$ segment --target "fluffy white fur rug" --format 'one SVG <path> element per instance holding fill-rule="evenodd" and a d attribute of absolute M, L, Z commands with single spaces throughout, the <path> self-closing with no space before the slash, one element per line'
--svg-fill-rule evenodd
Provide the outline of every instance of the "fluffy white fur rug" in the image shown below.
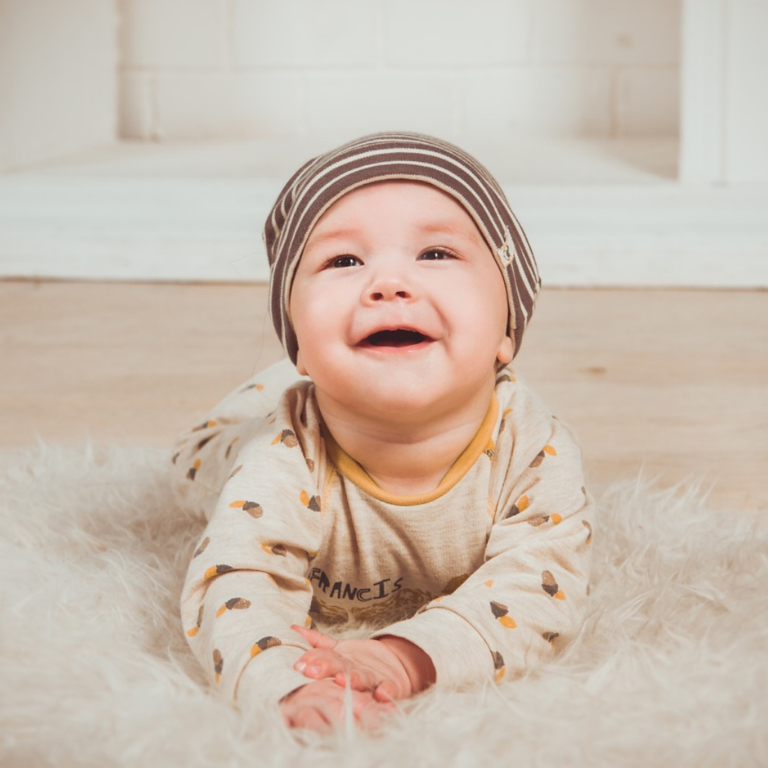
<path fill-rule="evenodd" d="M 188 649 L 177 617 L 177 600 L 187 560 L 203 522 L 174 507 L 165 479 L 166 453 L 157 450 L 89 446 L 71 449 L 42 445 L 0 455 L 0 764 L 15 766 L 88 766 L 419 765 L 594 765 L 693 766 L 768 765 L 768 521 L 737 511 L 712 511 L 695 487 L 659 491 L 642 480 L 611 487 L 602 497 L 590 615 L 579 640 L 553 663 L 524 679 L 465 693 L 430 692 L 408 706 L 375 737 L 341 729 L 332 736 L 292 738 L 273 712 L 256 712 L 247 717 L 211 695 Z"/>

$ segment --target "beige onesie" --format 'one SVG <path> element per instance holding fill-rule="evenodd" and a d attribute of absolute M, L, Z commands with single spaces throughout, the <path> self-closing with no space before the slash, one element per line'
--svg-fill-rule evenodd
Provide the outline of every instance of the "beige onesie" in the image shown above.
<path fill-rule="evenodd" d="M 309 646 L 289 625 L 332 627 L 352 622 L 372 625 L 372 635 L 395 635 L 412 641 L 433 659 L 438 685 L 463 686 L 490 678 L 512 678 L 531 668 L 579 632 L 587 598 L 593 503 L 585 488 L 579 450 L 569 432 L 507 368 L 499 372 L 494 400 L 478 433 L 435 491 L 417 496 L 396 496 L 383 491 L 334 441 L 322 423 L 311 382 L 300 380 L 288 363 L 280 363 L 225 399 L 208 419 L 185 436 L 174 457 L 174 487 L 179 503 L 191 505 L 211 518 L 190 562 L 181 604 L 183 626 L 192 649 L 215 686 L 243 704 L 252 699 L 275 702 L 309 680 L 292 668 Z"/>

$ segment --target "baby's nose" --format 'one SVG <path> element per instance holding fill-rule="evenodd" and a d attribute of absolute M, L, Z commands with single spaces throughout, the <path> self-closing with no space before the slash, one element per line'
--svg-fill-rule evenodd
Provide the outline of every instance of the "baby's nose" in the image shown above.
<path fill-rule="evenodd" d="M 374 302 L 401 299 L 405 300 L 413 298 L 413 291 L 401 278 L 395 277 L 388 277 L 388 278 L 376 280 L 374 284 L 370 286 L 368 293 L 369 299 Z"/>

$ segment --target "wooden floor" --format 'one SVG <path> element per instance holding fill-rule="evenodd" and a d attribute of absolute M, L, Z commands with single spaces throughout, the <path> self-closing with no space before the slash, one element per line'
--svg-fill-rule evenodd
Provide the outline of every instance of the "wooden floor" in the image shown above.
<path fill-rule="evenodd" d="M 517 370 L 579 434 L 591 483 L 598 490 L 613 479 L 636 476 L 641 467 L 666 485 L 688 478 L 700 478 L 713 487 L 711 503 L 728 510 L 768 509 L 768 292 L 608 290 L 544 290 L 518 360 Z M 0 282 L 0 447 L 6 449 L 31 443 L 38 437 L 59 443 L 76 443 L 88 437 L 104 442 L 168 445 L 178 431 L 204 414 L 229 388 L 282 356 L 266 312 L 265 286 L 32 282 Z"/>

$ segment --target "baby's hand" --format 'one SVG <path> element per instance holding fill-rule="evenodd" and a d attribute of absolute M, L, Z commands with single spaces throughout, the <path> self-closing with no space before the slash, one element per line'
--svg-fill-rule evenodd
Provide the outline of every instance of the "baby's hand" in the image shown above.
<path fill-rule="evenodd" d="M 332 678 L 337 685 L 344 686 L 348 683 L 354 691 L 373 691 L 375 700 L 381 702 L 407 698 L 429 686 L 434 681 L 435 673 L 431 660 L 423 651 L 408 641 L 394 637 L 387 637 L 380 640 L 362 639 L 336 640 L 318 631 L 295 625 L 291 628 L 300 633 L 314 648 L 301 657 L 294 667 L 308 677 L 315 679 Z"/>
<path fill-rule="evenodd" d="M 305 728 L 321 732 L 331 730 L 334 724 L 344 720 L 347 706 L 347 690 L 338 686 L 333 680 L 326 679 L 310 683 L 301 687 L 284 698 L 279 706 L 286 725 L 291 728 Z M 394 704 L 375 701 L 371 692 L 350 691 L 353 717 L 356 724 L 365 730 L 372 730 L 376 728 L 384 715 L 394 710 Z"/>

